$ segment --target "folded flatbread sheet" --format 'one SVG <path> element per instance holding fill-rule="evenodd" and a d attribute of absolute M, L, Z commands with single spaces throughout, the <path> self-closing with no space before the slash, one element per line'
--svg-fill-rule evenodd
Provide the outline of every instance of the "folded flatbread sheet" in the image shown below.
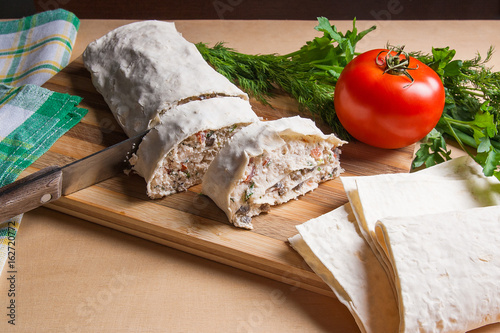
<path fill-rule="evenodd" d="M 398 302 L 401 319 L 400 332 L 420 332 L 424 333 L 447 332 L 463 332 L 500 321 L 500 206 L 492 206 L 442 213 L 409 217 L 382 218 L 376 223 L 377 240 L 383 247 L 392 267 L 394 278 L 398 293 Z"/>
<path fill-rule="evenodd" d="M 352 205 L 355 216 L 363 236 L 385 268 L 390 272 L 386 257 L 381 255 L 381 245 L 375 241 L 375 225 L 379 218 L 393 216 L 411 216 L 495 205 L 500 204 L 500 194 L 498 190 L 499 182 L 495 177 L 485 177 L 471 158 L 464 156 L 431 168 L 410 174 L 392 174 L 364 177 L 341 177 L 345 190 Z"/>
<path fill-rule="evenodd" d="M 297 226 L 300 233 L 289 239 L 291 245 L 305 260 L 315 273 L 319 275 L 331 288 L 341 303 L 348 307 L 362 333 L 386 333 L 397 332 L 399 323 L 398 309 L 393 289 L 384 269 L 360 233 L 349 203 L 328 213 Z"/>

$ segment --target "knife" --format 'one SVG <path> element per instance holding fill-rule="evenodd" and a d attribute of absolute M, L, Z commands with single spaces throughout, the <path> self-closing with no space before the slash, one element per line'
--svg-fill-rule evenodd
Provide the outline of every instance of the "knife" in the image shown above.
<path fill-rule="evenodd" d="M 112 177 L 126 169 L 129 165 L 128 160 L 136 150 L 147 131 L 118 143 L 86 157 L 61 167 L 57 166 L 49 166 L 5 186 L 0 189 L 0 222 L 43 205 L 90 186 Z"/>

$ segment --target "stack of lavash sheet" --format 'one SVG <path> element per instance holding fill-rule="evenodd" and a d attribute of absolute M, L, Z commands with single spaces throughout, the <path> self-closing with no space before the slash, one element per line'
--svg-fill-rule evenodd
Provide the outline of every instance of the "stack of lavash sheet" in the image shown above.
<path fill-rule="evenodd" d="M 497 178 L 484 176 L 476 163 L 469 156 L 457 158 L 439 165 L 413 173 L 355 177 L 341 177 L 349 202 L 335 210 L 298 226 L 299 234 L 289 239 L 292 247 L 300 253 L 309 265 L 331 288 L 342 303 L 350 310 L 362 332 L 463 332 L 500 321 L 500 205 L 500 184 Z"/>

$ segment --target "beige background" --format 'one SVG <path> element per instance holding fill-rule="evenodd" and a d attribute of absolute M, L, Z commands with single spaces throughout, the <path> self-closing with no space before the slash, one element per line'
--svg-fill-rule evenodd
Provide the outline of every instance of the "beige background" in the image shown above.
<path fill-rule="evenodd" d="M 359 332 L 354 321 L 347 310 L 337 300 L 184 253 L 44 208 L 25 214 L 16 242 L 16 327 L 7 323 L 9 276 L 5 268 L 0 278 L 0 332 L 348 332 Z M 358 46 L 358 51 L 384 46 L 387 42 L 406 45 L 406 49 L 430 52 L 431 47 L 449 46 L 457 50 L 457 58 L 470 58 L 478 51 L 484 53 L 490 45 L 500 45 L 500 21 L 359 21 L 359 30 L 376 23 L 378 29 L 367 36 Z M 315 21 L 179 21 L 177 27 L 187 39 L 193 42 L 203 41 L 211 44 L 222 41 L 242 52 L 255 53 L 283 53 L 292 51 L 318 34 L 313 29 Z M 79 56 L 89 42 L 127 21 L 82 20 L 73 58 Z M 335 22 L 342 32 L 351 27 L 351 21 Z M 500 325 L 483 328 L 477 332 L 500 332 Z M 500 67 L 500 56 L 496 54 L 490 64 Z"/>

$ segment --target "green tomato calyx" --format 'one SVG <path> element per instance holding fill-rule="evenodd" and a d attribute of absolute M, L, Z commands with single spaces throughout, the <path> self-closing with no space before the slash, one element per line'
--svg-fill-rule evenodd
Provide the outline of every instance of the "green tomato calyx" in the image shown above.
<path fill-rule="evenodd" d="M 376 57 L 375 61 L 378 66 L 385 66 L 383 74 L 388 73 L 392 75 L 404 75 L 409 78 L 411 82 L 403 87 L 406 88 L 413 84 L 414 80 L 408 71 L 409 70 L 414 70 L 418 69 L 418 65 L 415 67 L 410 67 L 410 56 L 404 50 L 404 46 L 397 46 L 395 47 L 391 47 L 387 50 L 383 50 L 378 53 Z M 381 59 L 380 55 L 385 52 L 386 53 L 385 57 Z"/>

